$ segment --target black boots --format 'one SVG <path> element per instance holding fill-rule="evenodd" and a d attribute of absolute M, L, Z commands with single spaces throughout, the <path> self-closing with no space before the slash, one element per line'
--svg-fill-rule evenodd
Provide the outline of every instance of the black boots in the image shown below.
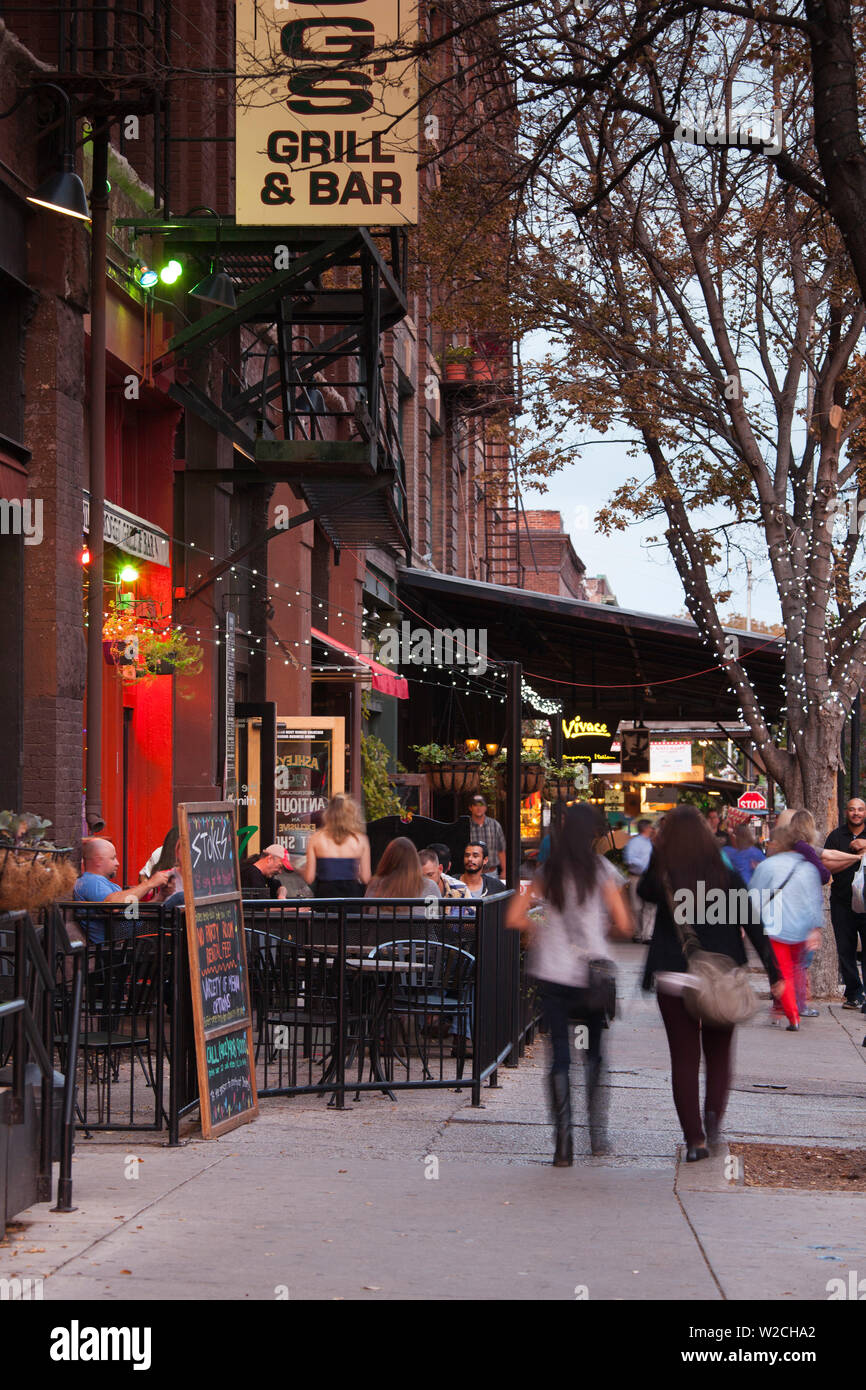
<path fill-rule="evenodd" d="M 587 1105 L 590 1131 L 591 1151 L 594 1157 L 610 1153 L 607 1129 L 607 1095 L 601 1084 L 602 1070 L 601 1057 L 591 1058 L 587 1056 L 585 1065 L 586 1069 Z"/>
<path fill-rule="evenodd" d="M 573 1166 L 573 1146 L 570 1083 L 569 1073 L 555 1072 L 549 1075 L 550 1098 L 556 1133 L 556 1145 L 553 1166 Z"/>

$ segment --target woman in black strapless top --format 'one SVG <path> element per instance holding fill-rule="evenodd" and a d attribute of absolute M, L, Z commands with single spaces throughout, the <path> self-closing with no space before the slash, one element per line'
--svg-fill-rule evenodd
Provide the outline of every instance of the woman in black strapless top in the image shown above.
<path fill-rule="evenodd" d="M 369 842 L 364 830 L 364 823 L 357 803 L 347 794 L 339 794 L 331 799 L 324 813 L 322 828 L 313 833 L 307 845 L 307 859 L 302 873 L 306 882 L 312 884 L 315 898 L 350 898 L 363 896 L 371 875 Z"/>

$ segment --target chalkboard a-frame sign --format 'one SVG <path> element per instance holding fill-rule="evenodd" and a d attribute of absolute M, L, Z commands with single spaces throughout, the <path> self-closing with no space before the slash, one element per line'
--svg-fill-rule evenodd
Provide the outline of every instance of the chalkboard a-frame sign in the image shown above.
<path fill-rule="evenodd" d="M 179 804 L 180 859 L 183 884 L 203 1138 L 216 1137 L 257 1117 L 258 1109 L 253 1056 L 252 1027 L 235 821 L 236 809 L 232 802 Z"/>

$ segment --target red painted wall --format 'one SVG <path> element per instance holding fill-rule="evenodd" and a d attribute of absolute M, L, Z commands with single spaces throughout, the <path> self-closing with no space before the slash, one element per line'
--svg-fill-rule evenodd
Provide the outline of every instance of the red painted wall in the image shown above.
<path fill-rule="evenodd" d="M 135 884 L 142 866 L 174 822 L 172 767 L 175 677 L 162 676 L 130 686 L 123 683 L 116 667 L 105 665 L 103 675 L 103 733 L 102 756 L 104 833 L 115 843 L 121 863 L 125 815 L 127 847 L 126 884 Z M 172 443 L 177 411 L 161 409 L 159 401 L 127 402 L 117 387 L 110 394 L 107 426 L 106 499 L 172 533 Z M 153 598 L 167 617 L 172 611 L 171 569 L 112 551 L 105 561 L 105 608 L 118 591 L 112 581 L 126 558 L 138 571 L 137 583 L 122 588 L 138 599 Z M 130 712 L 127 716 L 127 777 L 124 785 L 124 708 Z"/>

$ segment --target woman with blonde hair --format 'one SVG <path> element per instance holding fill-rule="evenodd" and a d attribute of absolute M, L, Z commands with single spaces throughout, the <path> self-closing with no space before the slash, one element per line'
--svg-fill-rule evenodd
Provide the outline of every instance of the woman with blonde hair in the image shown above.
<path fill-rule="evenodd" d="M 319 898 L 342 898 L 361 897 L 371 875 L 369 842 L 359 807 L 351 796 L 341 793 L 331 798 L 324 812 L 322 825 L 308 840 L 306 861 L 302 874 L 306 882 L 313 885 L 314 897 Z"/>

